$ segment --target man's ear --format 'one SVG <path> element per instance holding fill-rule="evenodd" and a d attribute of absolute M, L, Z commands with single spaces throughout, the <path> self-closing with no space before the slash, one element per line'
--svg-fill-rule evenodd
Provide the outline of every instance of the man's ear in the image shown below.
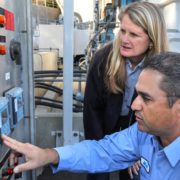
<path fill-rule="evenodd" d="M 180 99 L 178 99 L 175 103 L 176 108 L 176 112 L 179 119 L 180 119 Z"/>

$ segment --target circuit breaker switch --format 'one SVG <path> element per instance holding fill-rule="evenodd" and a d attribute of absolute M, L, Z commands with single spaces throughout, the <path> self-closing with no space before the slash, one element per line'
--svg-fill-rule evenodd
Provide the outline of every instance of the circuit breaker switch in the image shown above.
<path fill-rule="evenodd" d="M 0 55 L 5 55 L 7 52 L 6 46 L 4 45 L 0 45 Z"/>

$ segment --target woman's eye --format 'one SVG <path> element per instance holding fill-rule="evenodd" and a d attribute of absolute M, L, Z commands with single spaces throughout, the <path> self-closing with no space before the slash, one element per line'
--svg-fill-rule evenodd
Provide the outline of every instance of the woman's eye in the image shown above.
<path fill-rule="evenodd" d="M 120 30 L 122 34 L 125 34 L 125 30 L 123 29 Z"/>
<path fill-rule="evenodd" d="M 134 33 L 129 34 L 133 37 L 136 37 L 138 35 Z"/>

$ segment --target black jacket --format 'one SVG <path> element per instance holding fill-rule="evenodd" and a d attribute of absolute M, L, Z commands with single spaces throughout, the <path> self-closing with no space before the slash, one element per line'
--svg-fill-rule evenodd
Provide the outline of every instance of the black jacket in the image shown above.
<path fill-rule="evenodd" d="M 84 123 L 85 137 L 87 139 L 95 139 L 97 140 L 102 138 L 107 134 L 111 134 L 117 131 L 119 131 L 121 125 L 119 120 L 123 99 L 123 94 L 121 93 L 115 94 L 111 92 L 108 91 L 105 85 L 104 80 L 105 67 L 106 65 L 108 56 L 110 51 L 112 47 L 112 44 L 109 44 L 104 47 L 98 51 L 95 54 L 89 69 L 85 91 L 84 104 L 83 119 Z"/>

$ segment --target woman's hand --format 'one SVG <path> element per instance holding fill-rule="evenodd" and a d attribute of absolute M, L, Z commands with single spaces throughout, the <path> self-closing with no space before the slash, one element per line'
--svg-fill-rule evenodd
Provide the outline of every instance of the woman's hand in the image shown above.
<path fill-rule="evenodd" d="M 133 164 L 134 165 L 128 168 L 128 172 L 131 178 L 132 180 L 133 178 L 133 174 L 138 175 L 139 169 L 140 171 L 141 163 L 140 165 L 140 160 L 136 162 Z"/>

